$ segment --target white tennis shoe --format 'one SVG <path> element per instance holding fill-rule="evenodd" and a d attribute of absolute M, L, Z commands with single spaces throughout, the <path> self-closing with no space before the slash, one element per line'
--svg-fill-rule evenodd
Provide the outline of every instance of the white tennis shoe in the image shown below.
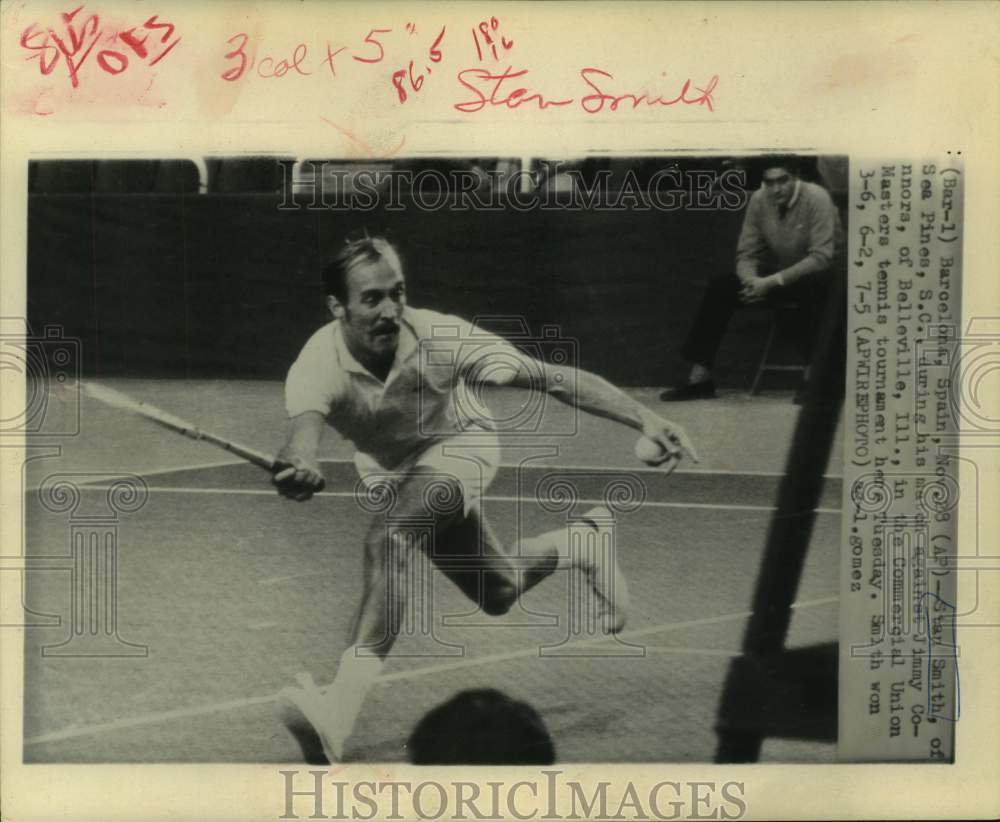
<path fill-rule="evenodd" d="M 614 542 L 614 534 L 609 524 L 613 518 L 611 513 L 605 506 L 596 506 L 582 516 L 597 532 L 596 550 L 585 550 L 579 556 L 579 566 L 591 585 L 596 601 L 598 622 L 607 633 L 619 633 L 626 625 L 629 600 L 627 583 L 617 561 L 617 547 Z"/>
<path fill-rule="evenodd" d="M 300 687 L 288 687 L 279 692 L 279 697 L 299 710 L 316 731 L 323 746 L 324 752 L 331 764 L 342 760 L 346 741 L 351 734 L 361 712 L 367 693 L 382 671 L 383 660 L 355 646 L 350 646 L 343 652 L 335 679 L 327 688 L 319 688 L 308 671 L 295 674 Z"/>
<path fill-rule="evenodd" d="M 329 689 L 320 689 L 309 672 L 299 672 L 295 677 L 300 687 L 289 686 L 281 690 L 278 697 L 298 710 L 317 733 L 328 761 L 333 764 L 341 761 L 346 741 L 353 728 L 355 717 L 348 717 L 338 710 Z"/>

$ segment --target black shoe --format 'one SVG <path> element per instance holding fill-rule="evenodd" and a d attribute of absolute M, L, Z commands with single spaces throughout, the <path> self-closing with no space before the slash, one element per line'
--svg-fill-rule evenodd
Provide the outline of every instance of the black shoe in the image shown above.
<path fill-rule="evenodd" d="M 716 398 L 714 380 L 705 380 L 694 383 L 686 383 L 667 389 L 660 394 L 660 400 L 667 402 Z"/>

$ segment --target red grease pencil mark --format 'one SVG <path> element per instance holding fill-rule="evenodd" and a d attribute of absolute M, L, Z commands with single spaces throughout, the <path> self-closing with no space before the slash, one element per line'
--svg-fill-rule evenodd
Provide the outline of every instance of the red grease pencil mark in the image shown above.
<path fill-rule="evenodd" d="M 320 119 L 344 136 L 360 148 L 369 156 L 373 158 L 389 158 L 395 156 L 403 148 L 406 138 L 404 134 L 398 145 L 394 148 L 387 152 L 381 153 L 367 142 L 320 114 Z"/>
<path fill-rule="evenodd" d="M 542 94 L 520 86 L 510 89 L 502 88 L 507 80 L 517 80 L 529 74 L 527 69 L 515 71 L 510 66 L 496 74 L 491 69 L 471 68 L 457 72 L 458 83 L 476 96 L 453 105 L 456 110 L 467 113 L 475 113 L 488 106 L 496 107 L 503 106 L 510 109 L 515 109 L 525 104 L 534 103 L 540 111 L 553 106 L 558 107 L 573 104 L 573 98 L 551 100 L 544 98 Z"/>
<path fill-rule="evenodd" d="M 21 47 L 31 53 L 25 60 L 37 60 L 41 76 L 50 76 L 63 61 L 72 89 L 80 85 L 80 72 L 91 53 L 97 49 L 95 60 L 98 67 L 111 76 L 118 76 L 130 66 L 130 59 L 146 60 L 159 45 L 163 47 L 147 66 L 154 66 L 173 50 L 181 40 L 180 36 L 174 37 L 175 27 L 172 23 L 159 21 L 159 15 L 151 15 L 142 25 L 143 31 L 137 36 L 135 26 L 126 29 L 104 26 L 97 14 L 87 13 L 81 14 L 84 8 L 82 4 L 60 15 L 61 25 L 43 27 L 36 21 L 22 31 L 19 42 Z M 151 47 L 146 45 L 154 34 Z M 99 42 L 105 46 L 98 49 Z"/>
<path fill-rule="evenodd" d="M 698 95 L 689 97 L 692 83 L 690 79 L 684 81 L 680 91 L 675 97 L 653 96 L 645 92 L 635 93 L 609 94 L 597 85 L 598 77 L 614 80 L 612 73 L 595 68 L 589 67 L 581 69 L 580 76 L 593 92 L 581 98 L 580 105 L 589 114 L 600 113 L 606 107 L 613 112 L 623 105 L 630 106 L 633 110 L 643 104 L 647 107 L 660 106 L 671 106 L 679 104 L 692 105 L 707 105 L 709 111 L 714 111 L 712 96 L 719 79 L 717 75 L 713 75 L 705 87 L 695 87 Z"/>

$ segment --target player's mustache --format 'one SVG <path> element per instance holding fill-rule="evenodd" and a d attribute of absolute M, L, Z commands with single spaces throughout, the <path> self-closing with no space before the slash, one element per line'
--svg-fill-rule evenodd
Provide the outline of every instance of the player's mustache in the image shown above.
<path fill-rule="evenodd" d="M 399 325 L 395 323 L 385 323 L 379 324 L 374 327 L 373 332 L 377 334 L 384 333 L 395 332 L 399 330 Z"/>

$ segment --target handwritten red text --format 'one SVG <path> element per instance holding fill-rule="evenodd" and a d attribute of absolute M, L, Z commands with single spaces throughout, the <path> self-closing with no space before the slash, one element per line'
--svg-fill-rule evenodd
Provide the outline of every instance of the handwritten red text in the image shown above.
<path fill-rule="evenodd" d="M 176 28 L 172 23 L 160 20 L 159 15 L 152 15 L 139 27 L 134 26 L 127 29 L 103 28 L 98 14 L 84 13 L 82 5 L 60 15 L 61 25 L 43 27 L 37 22 L 29 26 L 21 33 L 20 46 L 33 53 L 26 60 L 37 60 L 41 74 L 45 76 L 51 75 L 62 62 L 72 87 L 78 88 L 81 70 L 90 55 L 95 52 L 96 65 L 107 74 L 119 75 L 129 67 L 131 58 L 146 61 L 148 66 L 155 66 L 181 42 L 181 36 L 174 36 Z"/>

